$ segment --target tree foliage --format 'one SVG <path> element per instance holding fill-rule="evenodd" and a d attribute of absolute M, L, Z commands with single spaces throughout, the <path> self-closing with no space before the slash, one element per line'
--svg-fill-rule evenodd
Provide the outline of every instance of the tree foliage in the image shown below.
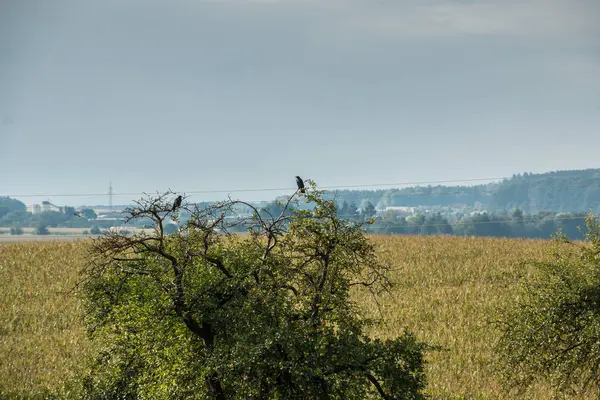
<path fill-rule="evenodd" d="M 22 235 L 24 232 L 22 228 L 17 225 L 15 225 L 10 228 L 10 234 L 13 235 Z"/>
<path fill-rule="evenodd" d="M 191 216 L 176 232 L 168 236 L 164 229 L 165 221 L 178 219 L 171 207 L 170 193 L 142 199 L 129 211 L 129 219 L 150 218 L 155 224 L 154 234 L 142 233 L 128 237 L 112 232 L 95 241 L 83 288 L 88 332 L 99 350 L 84 381 L 85 397 L 92 399 L 120 398 L 185 399 L 197 398 L 292 399 L 320 398 L 347 399 L 419 399 L 425 383 L 423 354 L 427 347 L 407 331 L 390 340 L 370 338 L 364 331 L 377 321 L 366 317 L 349 296 L 353 287 L 369 290 L 374 297 L 391 286 L 386 276 L 389 267 L 379 261 L 361 225 L 338 218 L 335 205 L 311 184 L 311 188 L 303 198 L 315 205 L 311 210 L 295 210 L 296 195 L 292 196 L 277 215 L 267 218 L 262 210 L 255 209 L 251 218 L 236 221 L 229 218 L 232 210 L 244 202 L 229 201 L 202 208 L 187 204 L 182 206 Z M 229 230 L 241 223 L 250 224 L 249 235 L 232 235 Z"/>
<path fill-rule="evenodd" d="M 4 217 L 7 213 L 25 213 L 27 209 L 26 205 L 19 200 L 4 196 L 0 196 L 0 218 Z"/>
<path fill-rule="evenodd" d="M 574 243 L 560 233 L 557 237 L 548 261 L 532 263 L 537 267 L 536 273 L 525 282 L 522 293 L 514 304 L 503 311 L 502 326 L 503 333 L 497 344 L 500 356 L 500 364 L 508 388 L 524 389 L 537 380 L 544 379 L 550 382 L 559 390 L 585 390 L 593 386 L 598 388 L 600 383 L 600 220 L 591 214 L 586 220 L 586 243 Z"/>
<path fill-rule="evenodd" d="M 48 228 L 48 224 L 42 221 L 41 221 L 37 224 L 36 225 L 35 230 L 35 234 L 40 235 L 47 235 L 50 233 Z"/>

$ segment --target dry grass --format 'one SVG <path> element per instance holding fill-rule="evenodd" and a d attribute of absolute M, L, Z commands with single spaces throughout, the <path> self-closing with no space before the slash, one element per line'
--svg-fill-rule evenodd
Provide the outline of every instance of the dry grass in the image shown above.
<path fill-rule="evenodd" d="M 0 245 L 5 244 L 10 244 L 28 242 L 61 242 L 76 241 L 80 241 L 84 239 L 84 237 L 80 235 L 34 235 L 28 234 L 26 235 L 0 235 Z M 89 237 L 95 237 L 94 235 Z"/>
<path fill-rule="evenodd" d="M 428 393 L 437 398 L 497 399 L 502 397 L 491 362 L 493 358 L 492 344 L 498 333 L 486 322 L 494 316 L 495 307 L 511 301 L 516 292 L 520 277 L 527 273 L 517 262 L 523 259 L 542 259 L 550 242 L 537 240 L 491 239 L 481 238 L 375 236 L 374 240 L 382 258 L 396 266 L 392 277 L 396 285 L 392 294 L 382 299 L 383 312 L 388 324 L 374 333 L 383 337 L 396 335 L 406 328 L 416 333 L 421 340 L 444 347 L 443 351 L 431 353 L 428 357 Z M 73 287 L 77 278 L 77 272 L 83 264 L 85 255 L 83 243 L 56 242 L 9 244 L 0 246 L 0 381 L 0 393 L 20 389 L 27 391 L 59 386 L 81 367 L 87 345 L 78 315 L 80 311 L 78 302 L 64 291 Z M 548 387 L 540 386 L 529 392 L 526 398 L 547 399 L 553 397 Z M 359 296 L 358 300 L 374 311 L 376 306 L 369 298 Z"/>
<path fill-rule="evenodd" d="M 53 228 L 47 228 L 51 235 L 83 235 L 84 230 L 89 232 L 90 228 L 91 227 L 79 228 L 59 227 Z M 25 234 L 33 234 L 37 228 L 30 227 L 23 227 L 21 228 Z M 144 231 L 152 231 L 149 229 L 145 229 L 133 227 L 129 227 L 126 229 L 134 233 Z M 0 234 L 6 234 L 10 233 L 10 227 L 0 227 Z"/>
<path fill-rule="evenodd" d="M 429 380 L 427 391 L 436 398 L 446 399 L 463 398 L 484 399 L 515 398 L 502 395 L 497 377 L 492 365 L 493 355 L 492 347 L 497 333 L 489 322 L 494 319 L 495 308 L 511 300 L 517 291 L 519 279 L 528 272 L 518 261 L 525 259 L 542 259 L 550 241 L 484 238 L 379 236 L 374 239 L 382 259 L 393 264 L 395 268 L 392 278 L 395 284 L 393 292 L 381 301 L 383 317 L 388 323 L 373 334 L 382 337 L 394 336 L 405 329 L 412 331 L 421 339 L 431 344 L 442 346 L 443 350 L 431 353 L 428 357 L 427 375 Z M 539 387 L 529 393 L 528 398 L 547 399 L 553 397 L 547 387 Z M 375 305 L 367 296 L 359 300 L 375 311 Z"/>
<path fill-rule="evenodd" d="M 8 392 L 35 392 L 45 387 L 52 388 L 60 387 L 76 371 L 81 367 L 84 354 L 87 346 L 80 317 L 80 304 L 68 291 L 73 288 L 77 279 L 77 273 L 84 261 L 85 249 L 81 242 L 45 242 L 34 243 L 7 244 L 0 247 L 0 398 Z"/>

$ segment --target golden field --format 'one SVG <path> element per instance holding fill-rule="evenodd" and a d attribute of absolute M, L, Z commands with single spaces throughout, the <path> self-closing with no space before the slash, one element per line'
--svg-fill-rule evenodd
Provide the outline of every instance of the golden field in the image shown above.
<path fill-rule="evenodd" d="M 494 319 L 496 308 L 513 300 L 517 292 L 520 279 L 530 271 L 518 262 L 525 259 L 542 259 L 551 245 L 550 241 L 481 238 L 386 236 L 372 236 L 382 259 L 394 265 L 392 277 L 395 286 L 391 294 L 384 295 L 380 300 L 386 324 L 372 334 L 383 337 L 393 336 L 407 328 L 428 343 L 441 346 L 443 350 L 430 353 L 427 358 L 428 394 L 437 399 L 484 399 L 515 398 L 501 392 L 493 364 L 493 344 L 498 333 L 489 322 Z M 69 291 L 73 289 L 85 260 L 85 241 L 3 244 L 0 248 L 0 395 L 16 391 L 37 392 L 45 387 L 54 388 L 63 385 L 74 372 L 81 369 L 88 348 L 80 318 L 80 303 Z M 554 395 L 547 386 L 541 385 L 527 392 L 526 398 L 549 399 Z M 366 296 L 358 295 L 358 300 L 370 310 L 375 310 L 375 303 Z"/>

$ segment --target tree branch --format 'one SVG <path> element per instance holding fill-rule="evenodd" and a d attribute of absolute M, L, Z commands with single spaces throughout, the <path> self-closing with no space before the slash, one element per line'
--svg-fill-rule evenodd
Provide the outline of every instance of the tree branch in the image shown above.
<path fill-rule="evenodd" d="M 371 374 L 370 373 L 366 373 L 365 375 L 369 381 L 373 384 L 379 393 L 382 398 L 386 400 L 393 400 L 391 396 L 386 395 L 378 380 Z"/>

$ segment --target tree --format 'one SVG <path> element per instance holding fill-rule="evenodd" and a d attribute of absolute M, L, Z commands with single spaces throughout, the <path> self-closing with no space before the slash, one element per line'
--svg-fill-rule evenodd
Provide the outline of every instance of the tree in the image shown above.
<path fill-rule="evenodd" d="M 83 217 L 89 220 L 90 219 L 97 219 L 97 215 L 95 211 L 93 209 L 87 208 L 85 208 L 81 210 Z"/>
<path fill-rule="evenodd" d="M 35 234 L 40 235 L 49 235 L 48 224 L 42 221 L 41 221 L 36 225 L 35 230 Z"/>
<path fill-rule="evenodd" d="M 344 200 L 340 208 L 338 208 L 338 213 L 341 218 L 347 218 L 347 217 L 350 213 L 349 209 L 349 205 L 347 201 Z"/>
<path fill-rule="evenodd" d="M 291 215 L 291 211 L 287 209 L 284 209 L 284 204 L 280 201 L 274 201 L 269 203 L 264 207 L 259 210 L 259 215 L 260 213 L 261 218 L 268 219 L 272 219 L 284 213 L 289 216 Z"/>
<path fill-rule="evenodd" d="M 13 235 L 21 235 L 24 233 L 22 228 L 17 225 L 16 225 L 10 228 L 10 234 Z"/>
<path fill-rule="evenodd" d="M 5 226 L 10 225 L 17 224 L 23 226 L 27 226 L 30 222 L 32 214 L 28 212 L 10 212 L 6 214 L 1 218 L 1 224 Z"/>
<path fill-rule="evenodd" d="M 344 218 L 351 220 L 355 220 L 358 219 L 359 214 L 358 213 L 358 208 L 355 202 L 353 200 L 348 207 L 347 210 L 347 214 L 344 215 Z"/>
<path fill-rule="evenodd" d="M 374 206 L 371 202 L 368 202 L 363 210 L 363 213 L 365 217 L 365 219 L 368 219 L 376 215 L 376 210 Z"/>
<path fill-rule="evenodd" d="M 9 197 L 0 196 L 0 218 L 11 212 L 16 213 L 25 213 L 27 209 L 26 205 L 20 201 Z"/>
<path fill-rule="evenodd" d="M 70 206 L 65 206 L 61 207 L 61 213 L 64 214 L 64 221 L 69 220 L 77 217 L 75 214 L 75 208 Z"/>
<path fill-rule="evenodd" d="M 52 227 L 56 227 L 62 224 L 74 215 L 67 215 L 60 212 L 54 211 L 46 211 L 32 216 L 32 222 L 35 222 L 36 225 L 43 224 Z"/>
<path fill-rule="evenodd" d="M 175 234 L 167 235 L 164 230 L 165 220 L 178 219 L 170 210 L 172 193 L 141 199 L 129 211 L 127 222 L 137 218 L 152 218 L 156 227 L 151 234 L 143 233 L 128 237 L 112 232 L 94 241 L 93 255 L 82 285 L 88 330 L 99 351 L 83 384 L 86 398 L 168 398 L 265 399 L 346 398 L 420 399 L 425 382 L 423 353 L 428 348 L 408 332 L 389 340 L 372 339 L 364 331 L 377 322 L 369 318 L 350 299 L 350 288 L 363 288 L 375 296 L 391 287 L 386 275 L 390 267 L 379 260 L 361 225 L 339 218 L 334 202 L 323 199 L 323 193 L 313 183 L 304 198 L 315 205 L 309 210 L 296 210 L 296 195 L 289 198 L 281 213 L 264 219 L 259 209 L 240 201 L 226 201 L 201 210 L 191 205 L 186 206 L 192 217 Z M 238 236 L 229 233 L 228 213 L 240 203 L 253 209 L 248 236 Z"/>
<path fill-rule="evenodd" d="M 546 261 L 532 263 L 538 271 L 525 283 L 520 300 L 502 310 L 501 327 L 502 336 L 496 345 L 500 355 L 500 364 L 507 387 L 523 390 L 536 381 L 544 379 L 560 390 L 573 389 L 583 391 L 590 387 L 600 388 L 600 348 L 597 343 L 600 324 L 600 220 L 590 214 L 585 222 L 587 228 L 586 237 L 588 243 L 582 244 L 574 243 L 561 233 L 556 236 L 554 245 Z"/>
<path fill-rule="evenodd" d="M 512 217 L 513 220 L 520 222 L 522 222 L 524 217 L 523 211 L 518 208 L 516 208 L 512 213 L 511 217 Z"/>

